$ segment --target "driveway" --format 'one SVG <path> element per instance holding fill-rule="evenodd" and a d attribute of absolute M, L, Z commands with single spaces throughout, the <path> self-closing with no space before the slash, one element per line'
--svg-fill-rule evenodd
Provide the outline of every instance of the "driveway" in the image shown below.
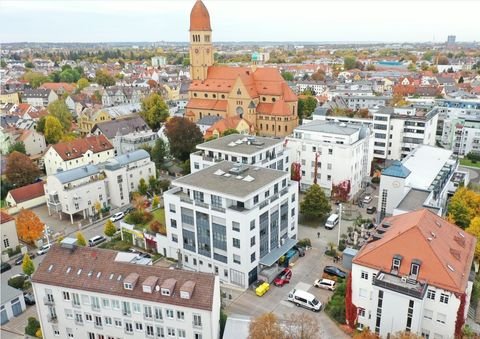
<path fill-rule="evenodd" d="M 17 317 L 13 318 L 7 323 L 1 326 L 1 333 L 0 337 L 7 339 L 21 339 L 26 338 L 25 333 L 25 328 L 27 325 L 29 317 L 34 317 L 38 319 L 38 314 L 37 314 L 35 305 L 31 306 L 27 306 L 27 310 Z"/>

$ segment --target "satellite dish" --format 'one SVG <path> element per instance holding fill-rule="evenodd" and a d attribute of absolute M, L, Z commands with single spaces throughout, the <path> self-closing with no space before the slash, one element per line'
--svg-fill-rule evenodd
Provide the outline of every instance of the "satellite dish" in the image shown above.
<path fill-rule="evenodd" d="M 160 286 L 158 285 L 156 285 L 155 289 L 158 293 L 160 290 Z"/>

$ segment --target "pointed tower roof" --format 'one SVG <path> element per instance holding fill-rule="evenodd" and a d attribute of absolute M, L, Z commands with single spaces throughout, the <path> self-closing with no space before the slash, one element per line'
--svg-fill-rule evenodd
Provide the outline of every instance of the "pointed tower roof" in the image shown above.
<path fill-rule="evenodd" d="M 190 18 L 190 31 L 211 31 L 210 18 L 208 10 L 204 4 L 201 0 L 197 0 L 191 11 Z"/>

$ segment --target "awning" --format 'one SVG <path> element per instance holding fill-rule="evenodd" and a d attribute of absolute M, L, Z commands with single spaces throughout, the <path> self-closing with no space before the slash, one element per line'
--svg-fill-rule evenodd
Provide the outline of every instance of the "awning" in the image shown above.
<path fill-rule="evenodd" d="M 260 259 L 260 264 L 267 266 L 271 266 L 282 256 L 296 245 L 297 241 L 296 239 L 288 239 L 290 238 L 286 239 L 284 243 L 281 247 L 274 249 L 269 253 Z"/>

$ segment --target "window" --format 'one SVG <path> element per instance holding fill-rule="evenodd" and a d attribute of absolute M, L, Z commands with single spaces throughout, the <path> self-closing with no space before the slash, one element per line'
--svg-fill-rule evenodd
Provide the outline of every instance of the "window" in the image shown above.
<path fill-rule="evenodd" d="M 193 326 L 196 327 L 201 327 L 202 325 L 201 316 L 197 314 L 193 314 Z"/>
<path fill-rule="evenodd" d="M 231 239 L 233 240 L 233 246 L 237 248 L 240 248 L 240 240 L 236 238 Z"/>
<path fill-rule="evenodd" d="M 110 300 L 108 299 L 102 299 L 102 304 L 103 308 L 110 308 Z"/>
<path fill-rule="evenodd" d="M 136 313 L 141 313 L 141 308 L 140 304 L 136 303 L 131 304 L 133 305 L 133 312 Z"/>
<path fill-rule="evenodd" d="M 93 297 L 92 295 L 91 300 L 91 304 L 93 309 L 98 309 L 96 310 L 100 309 L 100 302 L 98 297 Z"/>
<path fill-rule="evenodd" d="M 410 275 L 415 276 L 415 277 L 418 276 L 419 270 L 419 265 L 414 263 L 413 264 L 412 262 L 411 267 Z"/>
<path fill-rule="evenodd" d="M 294 217 L 295 215 L 295 208 L 292 208 L 291 211 L 291 217 Z"/>
<path fill-rule="evenodd" d="M 162 327 L 157 326 L 156 329 L 157 337 L 159 338 L 163 338 L 165 337 L 164 328 Z"/>
<path fill-rule="evenodd" d="M 174 204 L 169 204 L 169 208 L 170 212 L 174 213 L 176 212 L 176 208 Z"/>
<path fill-rule="evenodd" d="M 167 308 L 166 313 L 167 318 L 172 319 L 174 318 L 174 311 L 170 309 L 168 309 Z"/>
<path fill-rule="evenodd" d="M 63 299 L 67 301 L 71 300 L 70 299 L 70 295 L 69 292 L 63 291 Z"/>
<path fill-rule="evenodd" d="M 113 300 L 112 298 L 111 302 L 113 310 L 114 309 L 119 310 L 120 308 L 120 304 L 119 300 Z"/>
<path fill-rule="evenodd" d="M 151 319 L 153 318 L 152 307 L 150 306 L 144 306 L 144 318 L 147 319 Z"/>
<path fill-rule="evenodd" d="M 67 335 L 69 338 L 73 338 L 74 337 L 73 330 L 70 328 L 66 328 Z"/>
<path fill-rule="evenodd" d="M 328 149 L 328 154 L 331 155 L 333 154 L 333 149 Z"/>
<path fill-rule="evenodd" d="M 362 271 L 361 272 L 361 278 L 367 280 L 368 280 L 368 272 Z"/>
<path fill-rule="evenodd" d="M 240 231 L 240 224 L 237 222 L 232 222 L 232 230 L 238 232 Z"/>
<path fill-rule="evenodd" d="M 143 324 L 139 322 L 135 322 L 135 327 L 136 331 L 143 331 Z"/>
<path fill-rule="evenodd" d="M 78 312 L 75 312 L 75 322 L 79 324 L 83 324 L 83 321 L 82 314 Z"/>
<path fill-rule="evenodd" d="M 401 259 L 397 258 L 394 258 L 392 262 L 392 271 L 398 272 L 401 262 Z"/>
<path fill-rule="evenodd" d="M 92 322 L 93 320 L 92 315 L 87 313 L 86 312 L 85 317 L 86 321 Z"/>
<path fill-rule="evenodd" d="M 154 334 L 154 329 L 152 325 L 146 325 L 146 332 L 147 336 L 153 336 Z"/>
<path fill-rule="evenodd" d="M 252 238 L 251 236 L 251 241 L 250 242 L 252 248 L 255 244 L 256 242 L 256 237 L 254 236 Z"/>
<path fill-rule="evenodd" d="M 104 319 L 105 323 L 107 326 L 111 326 L 113 322 L 112 323 L 112 318 L 108 316 L 107 315 Z"/>
<path fill-rule="evenodd" d="M 433 300 L 435 300 L 436 292 L 433 290 L 429 290 L 431 289 L 427 290 L 427 298 Z"/>
<path fill-rule="evenodd" d="M 255 195 L 253 200 L 254 204 L 257 204 L 259 200 L 259 196 L 257 195 Z"/>
<path fill-rule="evenodd" d="M 449 300 L 449 295 L 444 293 L 441 293 L 440 296 L 440 302 L 443 303 L 448 304 Z"/>
<path fill-rule="evenodd" d="M 361 317 L 365 317 L 365 309 L 361 308 L 359 308 L 358 311 L 358 316 Z"/>
<path fill-rule="evenodd" d="M 119 319 L 114 319 L 115 327 L 121 327 L 122 325 L 122 321 Z"/>
<path fill-rule="evenodd" d="M 177 311 L 177 319 L 180 320 L 184 320 L 185 318 L 185 313 L 182 311 Z"/>
<path fill-rule="evenodd" d="M 441 313 L 437 313 L 437 322 L 443 324 L 447 323 L 446 322 L 446 315 Z"/>
<path fill-rule="evenodd" d="M 171 328 L 167 328 L 167 335 L 171 337 L 175 337 L 175 329 Z"/>
<path fill-rule="evenodd" d="M 73 311 L 69 309 L 65 309 L 65 315 L 67 319 L 72 319 L 74 318 L 73 313 Z"/>
<path fill-rule="evenodd" d="M 125 322 L 125 332 L 129 333 L 133 333 L 133 326 L 131 322 Z"/>
<path fill-rule="evenodd" d="M 255 228 L 255 220 L 252 220 L 250 223 L 250 230 L 254 230 Z"/>
<path fill-rule="evenodd" d="M 155 307 L 154 312 L 155 316 L 155 320 L 158 321 L 164 320 L 163 319 L 162 309 L 157 307 Z"/>
<path fill-rule="evenodd" d="M 253 263 L 256 259 L 256 252 L 253 252 L 251 255 L 251 263 Z"/>
<path fill-rule="evenodd" d="M 433 319 L 433 312 L 432 310 L 424 309 L 424 318 L 431 320 Z"/>
<path fill-rule="evenodd" d="M 87 295 L 83 295 L 81 296 L 82 298 L 82 304 L 86 305 L 90 305 L 90 299 Z"/>
<path fill-rule="evenodd" d="M 178 338 L 186 338 L 186 331 L 182 329 L 178 329 L 177 332 Z"/>
<path fill-rule="evenodd" d="M 102 320 L 101 316 L 95 316 L 95 326 L 100 327 L 102 327 Z"/>
<path fill-rule="evenodd" d="M 366 289 L 364 289 L 360 288 L 359 291 L 359 296 L 363 298 L 367 298 L 368 294 Z"/>
<path fill-rule="evenodd" d="M 222 207 L 222 198 L 220 196 L 212 195 L 211 196 L 211 202 L 212 206 L 217 207 Z"/>
<path fill-rule="evenodd" d="M 234 254 L 233 257 L 233 262 L 237 264 L 241 264 L 241 259 L 239 255 Z"/>

